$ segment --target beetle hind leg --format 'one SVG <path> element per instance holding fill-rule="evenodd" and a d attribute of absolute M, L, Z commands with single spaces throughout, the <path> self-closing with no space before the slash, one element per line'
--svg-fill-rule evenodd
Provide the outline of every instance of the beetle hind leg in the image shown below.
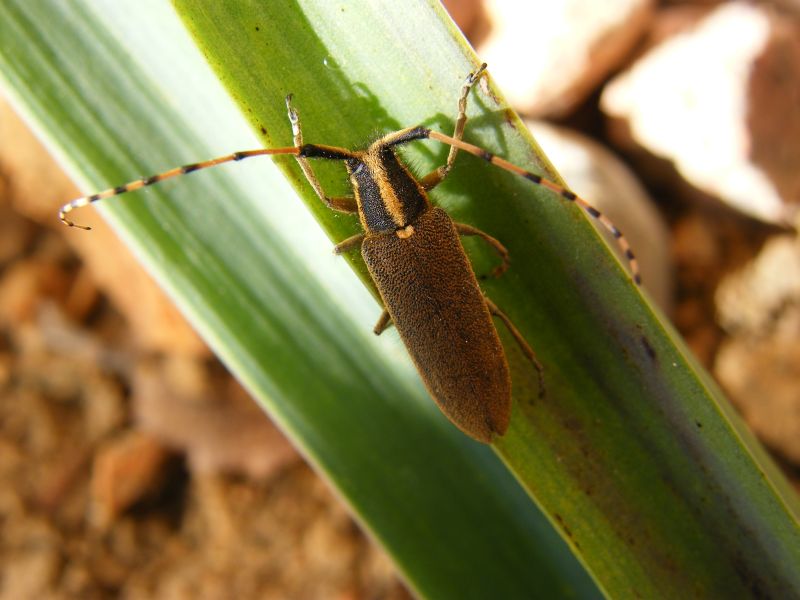
<path fill-rule="evenodd" d="M 529 359 L 536 369 L 538 377 L 539 393 L 540 398 L 544 397 L 545 393 L 544 375 L 544 370 L 535 353 L 528 343 L 506 314 L 489 299 L 484 297 L 487 306 L 491 314 L 499 318 L 504 324 L 509 332 L 513 337 L 525 356 Z"/>

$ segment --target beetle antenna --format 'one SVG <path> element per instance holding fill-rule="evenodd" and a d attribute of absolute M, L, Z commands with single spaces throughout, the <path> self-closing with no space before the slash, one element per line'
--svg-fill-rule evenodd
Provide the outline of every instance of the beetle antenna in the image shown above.
<path fill-rule="evenodd" d="M 548 189 L 554 192 L 563 199 L 574 202 L 590 216 L 602 224 L 613 236 L 623 253 L 629 265 L 635 283 L 641 286 L 641 277 L 637 260 L 626 238 L 610 219 L 589 203 L 570 190 L 538 175 L 526 170 L 479 147 L 435 131 L 429 131 L 429 138 L 458 148 L 503 169 L 521 176 L 537 185 Z"/>
<path fill-rule="evenodd" d="M 84 207 L 100 200 L 109 198 L 140 189 L 167 179 L 184 175 L 229 162 L 237 161 L 256 156 L 286 154 L 299 154 L 299 148 L 293 147 L 285 147 L 270 149 L 260 149 L 237 152 L 200 162 L 194 163 L 171 169 L 155 175 L 141 178 L 117 187 L 107 189 L 101 192 L 76 199 L 63 205 L 59 211 L 59 219 L 68 226 L 90 231 L 91 227 L 78 224 L 67 218 L 67 214 L 76 209 Z"/>

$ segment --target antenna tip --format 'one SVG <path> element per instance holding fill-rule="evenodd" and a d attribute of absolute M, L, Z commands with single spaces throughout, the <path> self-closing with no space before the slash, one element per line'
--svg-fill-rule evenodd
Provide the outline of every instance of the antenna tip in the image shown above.
<path fill-rule="evenodd" d="M 72 221 L 67 219 L 63 211 L 59 213 L 59 218 L 63 224 L 69 227 L 72 227 L 87 231 L 90 231 L 92 228 L 89 226 L 85 226 L 77 224 Z"/>

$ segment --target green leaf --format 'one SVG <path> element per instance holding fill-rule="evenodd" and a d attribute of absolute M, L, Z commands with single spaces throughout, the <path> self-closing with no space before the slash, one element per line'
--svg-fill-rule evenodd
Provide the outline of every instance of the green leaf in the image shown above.
<path fill-rule="evenodd" d="M 547 395 L 538 400 L 535 372 L 506 335 L 516 403 L 509 433 L 496 444 L 497 453 L 555 525 L 603 591 L 614 597 L 789 597 L 800 594 L 798 504 L 767 458 L 661 316 L 647 303 L 582 213 L 526 181 L 465 155 L 434 198 L 454 216 L 499 238 L 510 250 L 513 266 L 501 280 L 486 282 L 486 293 L 506 311 L 536 351 L 546 370 Z M 106 205 L 118 226 L 218 353 L 341 492 L 368 528 L 383 542 L 418 593 L 433 597 L 590 596 L 597 593 L 542 526 L 539 515 L 489 452 L 466 439 L 438 415 L 405 361 L 394 333 L 372 340 L 368 331 L 379 310 L 326 253 L 327 249 L 268 164 L 241 165 L 220 174 L 202 174 Z M 436 4 L 425 2 L 209 2 L 178 0 L 175 5 L 210 64 L 267 146 L 292 143 L 282 98 L 293 91 L 308 142 L 357 147 L 375 133 L 419 123 L 450 132 L 460 83 L 477 62 Z M 140 9 L 126 17 L 116 4 L 17 2 L 0 6 L 3 73 L 17 98 L 95 189 L 252 143 L 170 18 L 148 1 L 151 21 L 144 25 Z M 528 168 L 550 171 L 525 130 L 490 86 L 473 93 L 466 139 Z M 329 235 L 336 241 L 359 230 L 356 220 L 325 210 L 291 160 L 278 161 Z M 443 163 L 447 149 L 428 142 L 403 153 L 420 175 Z M 333 193 L 345 192 L 341 170 L 321 167 L 323 185 Z M 490 252 L 472 243 L 466 245 L 480 273 L 492 265 Z M 60 27 L 46 27 L 55 12 Z"/>

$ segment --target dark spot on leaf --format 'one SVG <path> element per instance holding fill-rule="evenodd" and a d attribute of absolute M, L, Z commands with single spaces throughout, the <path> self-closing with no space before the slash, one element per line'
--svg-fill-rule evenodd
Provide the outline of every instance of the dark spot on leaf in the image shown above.
<path fill-rule="evenodd" d="M 641 336 L 640 340 L 647 354 L 651 361 L 655 361 L 657 357 L 656 351 L 645 336 Z"/>
<path fill-rule="evenodd" d="M 555 512 L 554 517 L 557 522 L 566 535 L 572 540 L 572 533 L 570 529 L 566 525 L 563 518 L 560 514 L 556 513 Z"/>

